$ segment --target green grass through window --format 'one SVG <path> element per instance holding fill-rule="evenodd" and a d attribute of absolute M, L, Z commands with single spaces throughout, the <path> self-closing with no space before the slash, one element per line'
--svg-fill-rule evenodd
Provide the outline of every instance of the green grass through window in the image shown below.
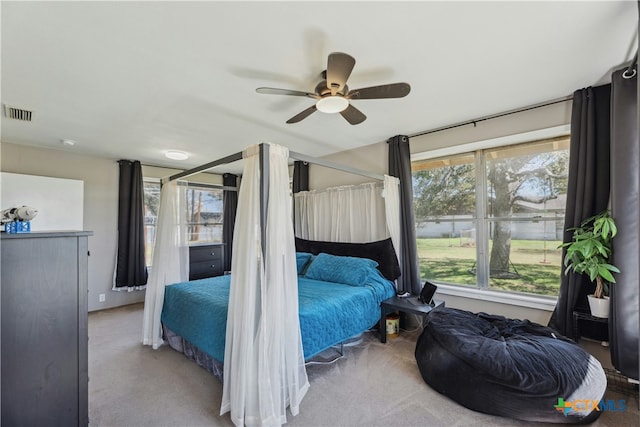
<path fill-rule="evenodd" d="M 557 249 L 560 241 L 522 240 L 511 240 L 510 271 L 516 277 L 507 279 L 490 277 L 490 289 L 553 296 L 557 296 L 559 291 L 561 270 L 561 251 Z M 417 244 L 421 278 L 454 284 L 476 286 L 477 284 L 475 273 L 476 265 L 476 249 L 471 241 L 467 241 L 463 238 L 418 238 Z"/>

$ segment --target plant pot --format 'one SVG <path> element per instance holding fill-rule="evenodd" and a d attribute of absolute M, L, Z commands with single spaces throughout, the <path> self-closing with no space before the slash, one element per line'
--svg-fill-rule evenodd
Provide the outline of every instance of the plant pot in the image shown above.
<path fill-rule="evenodd" d="M 609 297 L 606 296 L 602 298 L 594 298 L 593 295 L 588 295 L 588 300 L 590 308 L 591 314 L 592 316 L 602 318 L 609 318 L 609 308 L 610 306 Z"/>

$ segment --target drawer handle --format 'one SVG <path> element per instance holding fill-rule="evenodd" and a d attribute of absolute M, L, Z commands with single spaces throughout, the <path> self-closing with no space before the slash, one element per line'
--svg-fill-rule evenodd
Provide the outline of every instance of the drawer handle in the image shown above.
<path fill-rule="evenodd" d="M 214 256 L 215 256 L 215 252 L 211 252 L 211 255 Z"/>
<path fill-rule="evenodd" d="M 212 263 L 211 268 L 215 268 L 215 265 L 213 264 Z"/>

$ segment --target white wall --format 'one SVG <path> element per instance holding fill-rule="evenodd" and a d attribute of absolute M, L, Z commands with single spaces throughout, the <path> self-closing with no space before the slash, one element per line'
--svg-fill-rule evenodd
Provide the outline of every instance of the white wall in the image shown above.
<path fill-rule="evenodd" d="M 360 169 L 369 172 L 381 174 L 387 173 L 388 169 L 388 160 L 387 146 L 386 142 L 382 142 L 357 149 L 348 150 L 325 157 L 322 159 L 335 163 Z M 323 189 L 340 185 L 359 184 L 372 181 L 371 178 L 339 171 L 333 169 L 311 164 L 309 174 L 309 185 L 310 189 Z"/>
<path fill-rule="evenodd" d="M 111 291 L 115 264 L 117 236 L 118 180 L 118 165 L 116 160 L 83 156 L 64 151 L 44 149 L 6 143 L 1 144 L 1 168 L 3 172 L 9 172 L 80 180 L 84 181 L 84 229 L 95 234 L 88 239 L 90 255 L 88 261 L 89 311 L 119 306 L 144 301 L 144 291 L 126 292 Z M 102 303 L 97 301 L 100 293 L 105 293 L 106 301 Z"/>
<path fill-rule="evenodd" d="M 531 132 L 570 124 L 571 114 L 571 101 L 551 105 L 480 122 L 475 125 L 469 125 L 421 136 L 410 138 L 411 150 L 412 154 L 449 147 L 456 146 Z"/>
<path fill-rule="evenodd" d="M 144 178 L 154 178 L 159 179 L 170 176 L 177 173 L 182 172 L 182 170 L 176 169 L 172 169 L 161 167 L 142 165 L 142 170 Z M 194 182 L 221 185 L 223 184 L 223 180 L 222 175 L 202 172 L 185 178 L 183 180 Z"/>
<path fill-rule="evenodd" d="M 501 303 L 450 295 L 444 295 L 440 292 L 437 292 L 436 299 L 445 301 L 445 306 L 475 312 L 483 312 L 491 314 L 496 314 L 504 316 L 508 318 L 521 319 L 527 319 L 538 324 L 547 325 L 551 315 L 552 311 Z"/>
<path fill-rule="evenodd" d="M 82 180 L 84 184 L 84 229 L 95 234 L 88 239 L 90 255 L 88 262 L 88 302 L 89 311 L 105 309 L 144 301 L 144 291 L 122 292 L 112 291 L 117 245 L 118 178 L 119 172 L 117 160 L 85 156 L 66 151 L 31 147 L 7 143 L 2 143 L 0 147 L 0 169 L 5 172 Z M 153 177 L 162 177 L 181 171 L 172 169 L 143 167 L 143 175 Z M 201 174 L 191 178 L 200 182 L 221 183 L 221 177 L 211 174 Z M 101 303 L 98 298 L 101 293 L 105 293 L 106 301 Z"/>
<path fill-rule="evenodd" d="M 0 172 L 1 185 L 0 194 L 0 209 L 7 209 L 22 206 L 28 206 L 34 209 L 37 215 L 29 221 L 31 231 L 69 230 L 83 230 L 84 182 L 81 180 L 75 180 L 5 172 Z"/>

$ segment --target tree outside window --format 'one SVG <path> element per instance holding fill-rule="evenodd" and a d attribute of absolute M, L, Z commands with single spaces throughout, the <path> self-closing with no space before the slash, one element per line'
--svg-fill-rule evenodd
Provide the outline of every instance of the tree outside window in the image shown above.
<path fill-rule="evenodd" d="M 223 200 L 223 190 L 214 186 L 203 184 L 194 184 L 190 183 L 185 193 L 186 201 L 186 213 L 189 244 L 199 244 L 218 243 L 222 242 Z M 160 182 L 147 180 L 144 184 L 145 247 L 145 255 L 147 266 L 151 266 L 153 257 L 153 251 L 160 197 Z"/>
<path fill-rule="evenodd" d="M 413 163 L 413 185 L 417 243 L 421 276 L 425 279 L 430 279 L 465 285 L 476 285 L 475 274 L 471 271 L 475 266 L 476 252 L 475 232 L 476 176 L 474 153 L 442 159 L 432 159 Z"/>
<path fill-rule="evenodd" d="M 189 185 L 186 192 L 187 202 L 187 219 L 189 240 L 190 244 L 211 243 L 218 243 L 222 242 L 223 202 L 223 190 L 209 187 Z"/>
<path fill-rule="evenodd" d="M 463 156 L 414 162 L 414 201 L 421 272 L 424 278 L 448 283 L 469 285 L 500 290 L 548 295 L 557 295 L 560 279 L 561 265 L 560 252 L 557 248 L 562 238 L 567 179 L 569 136 L 471 153 Z M 455 251 L 443 251 L 444 239 L 457 246 Z M 479 254 L 483 251 L 489 255 L 486 264 L 478 265 Z M 483 160 L 484 170 L 473 169 L 479 157 Z M 443 222 L 450 226 L 450 233 L 441 232 Z M 476 188 L 484 188 L 483 195 L 476 194 Z M 485 235 L 477 235 L 477 230 L 487 230 Z M 484 269 L 489 274 L 478 274 L 478 269 Z M 487 277 L 486 283 L 478 282 L 481 277 Z M 483 221 L 486 227 L 478 227 Z"/>
<path fill-rule="evenodd" d="M 153 248 L 155 240 L 155 232 L 157 223 L 157 219 L 159 210 L 160 194 L 161 187 L 159 182 L 155 181 L 144 181 L 143 189 L 144 193 L 144 221 L 145 227 L 144 231 L 145 241 L 145 258 L 147 267 L 151 266 L 153 257 Z"/>

